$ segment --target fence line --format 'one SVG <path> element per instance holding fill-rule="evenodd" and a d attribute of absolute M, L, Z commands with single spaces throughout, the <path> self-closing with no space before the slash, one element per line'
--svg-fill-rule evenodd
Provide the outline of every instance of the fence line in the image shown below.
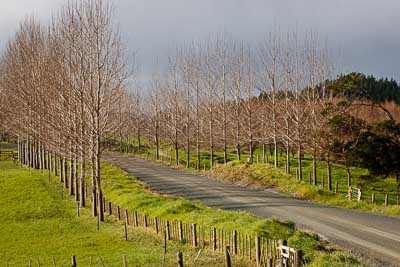
<path fill-rule="evenodd" d="M 113 210 L 121 211 L 114 217 L 119 221 L 123 223 L 126 232 L 125 224 L 127 226 L 149 228 L 158 234 L 165 234 L 167 240 L 171 240 L 189 244 L 195 248 L 208 249 L 220 253 L 226 253 L 226 247 L 230 247 L 230 254 L 234 257 L 241 257 L 251 261 L 255 262 L 257 266 L 265 266 L 271 263 L 274 266 L 279 263 L 284 262 L 282 266 L 295 267 L 299 266 L 303 263 L 300 250 L 293 249 L 286 246 L 282 250 L 282 245 L 287 243 L 282 240 L 276 240 L 268 239 L 234 230 L 230 230 L 192 223 L 189 223 L 177 220 L 166 220 L 157 216 L 153 216 L 133 210 L 130 211 L 117 205 L 106 199 L 103 200 L 108 204 L 104 205 L 105 211 L 110 215 L 114 215 Z M 284 255 L 281 251 L 285 251 Z"/>
<path fill-rule="evenodd" d="M 288 255 L 289 259 L 283 262 L 291 263 L 290 258 L 296 257 L 298 265 L 290 264 L 281 266 L 294 267 L 298 267 L 302 263 L 302 259 L 297 257 L 302 253 L 293 254 L 294 249 L 285 254 L 281 254 L 280 244 L 284 244 L 284 241 L 268 239 L 236 230 L 218 228 L 205 225 L 199 225 L 182 221 L 174 220 L 166 220 L 160 217 L 154 216 L 134 210 L 129 210 L 109 201 L 104 195 L 102 199 L 97 195 L 97 200 L 103 204 L 104 212 L 108 213 L 124 224 L 125 239 L 128 240 L 128 230 L 127 226 L 149 228 L 155 231 L 156 233 L 165 235 L 166 239 L 177 241 L 188 244 L 195 248 L 208 249 L 221 254 L 226 253 L 226 248 L 229 247 L 230 256 L 241 257 L 256 263 L 257 266 L 265 266 L 271 263 L 275 266 L 279 262 Z M 49 162 L 43 165 L 41 169 L 48 169 L 50 179 L 50 171 L 54 171 L 54 176 L 61 176 L 63 172 L 56 171 L 60 166 L 56 165 L 57 161 L 51 154 L 47 158 Z M 91 195 L 89 196 L 86 188 L 84 197 L 92 202 L 93 200 Z M 97 223 L 97 228 L 100 229 L 100 221 L 98 218 Z M 79 205 L 77 205 L 77 215 L 80 215 Z M 64 187 L 60 197 L 64 198 Z M 22 164 L 20 155 L 18 155 Z M 49 159 L 53 158 L 54 162 Z M 89 202 L 85 202 L 90 206 Z"/>

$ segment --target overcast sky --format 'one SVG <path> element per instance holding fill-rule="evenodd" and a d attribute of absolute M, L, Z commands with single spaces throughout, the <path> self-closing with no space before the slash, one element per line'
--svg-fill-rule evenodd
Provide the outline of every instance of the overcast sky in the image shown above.
<path fill-rule="evenodd" d="M 163 62 L 175 46 L 187 42 L 206 38 L 211 34 L 226 32 L 234 38 L 257 44 L 278 24 L 280 28 L 308 30 L 312 29 L 329 42 L 329 46 L 338 59 L 342 72 L 357 71 L 375 75 L 379 77 L 392 77 L 400 81 L 400 0 L 237 0 L 113 0 L 117 18 L 130 51 L 138 51 L 138 57 L 144 77 L 148 77 L 155 61 Z M 26 16 L 34 14 L 44 22 L 48 21 L 54 11 L 67 2 L 66 0 L 0 0 L 0 48 L 18 27 L 19 22 Z"/>

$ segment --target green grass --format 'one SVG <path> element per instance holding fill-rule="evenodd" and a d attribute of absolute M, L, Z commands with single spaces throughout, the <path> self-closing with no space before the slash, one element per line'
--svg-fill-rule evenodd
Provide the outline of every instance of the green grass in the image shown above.
<path fill-rule="evenodd" d="M 336 180 L 338 183 L 337 195 L 328 191 L 327 182 L 327 167 L 325 162 L 321 161 L 317 161 L 317 186 L 309 185 L 309 179 L 312 169 L 312 157 L 308 154 L 305 155 L 302 163 L 303 182 L 299 185 L 297 182 L 293 183 L 296 179 L 297 157 L 290 154 L 290 175 L 285 174 L 286 154 L 279 152 L 278 157 L 279 166 L 277 171 L 273 166 L 273 158 L 267 147 L 268 157 L 268 161 L 262 164 L 262 148 L 257 148 L 254 153 L 254 161 L 253 168 L 262 179 L 257 179 L 261 186 L 269 186 L 270 180 L 274 180 L 274 186 L 279 190 L 310 200 L 338 207 L 342 207 L 356 209 L 389 215 L 400 215 L 400 207 L 398 204 L 397 186 L 396 179 L 392 177 L 384 179 L 377 177 L 370 176 L 367 169 L 356 167 L 351 167 L 350 169 L 352 180 L 352 186 L 362 189 L 362 202 L 349 202 L 345 197 L 348 193 L 346 170 L 341 164 L 332 164 L 332 187 L 334 191 Z M 179 168 L 189 171 L 195 171 L 196 154 L 194 150 L 191 151 L 190 160 L 190 168 L 185 168 L 186 164 L 186 151 L 180 148 L 179 153 L 180 164 Z M 210 169 L 210 155 L 208 151 L 202 151 L 201 156 L 201 171 Z M 142 156 L 149 159 L 155 159 L 155 151 L 148 146 L 144 146 Z M 164 162 L 170 163 L 168 157 L 172 156 L 172 167 L 175 164 L 174 159 L 175 151 L 163 148 L 162 152 L 168 156 L 164 158 Z M 239 163 L 236 159 L 235 149 L 228 149 L 228 162 L 232 162 L 234 166 Z M 219 167 L 224 161 L 223 152 L 217 151 L 214 158 Z M 242 151 L 242 160 L 240 164 L 245 165 L 248 154 L 244 148 Z M 385 194 L 388 194 L 389 199 L 387 208 L 384 205 Z M 375 202 L 371 203 L 372 193 L 375 193 Z M 269 179 L 267 175 L 273 175 Z"/>
<path fill-rule="evenodd" d="M 90 210 L 86 208 L 81 210 L 81 216 L 77 217 L 74 199 L 66 196 L 58 177 L 50 176 L 50 183 L 47 171 L 30 170 L 9 161 L 0 161 L 0 264 L 8 262 L 9 266 L 28 265 L 30 259 L 34 265 L 39 257 L 42 266 L 50 266 L 52 256 L 59 266 L 69 265 L 71 255 L 76 255 L 79 264 L 89 265 L 90 257 L 96 266 L 100 265 L 100 256 L 106 266 L 122 266 L 122 256 L 126 255 L 129 262 L 142 266 L 150 266 L 159 265 L 162 255 L 162 238 L 148 229 L 129 228 L 129 242 L 123 241 L 123 226 L 111 216 L 106 216 L 106 222 L 100 224 L 100 232 L 96 226 L 96 219 L 90 216 Z M 102 168 L 104 191 L 107 198 L 123 207 L 172 220 L 180 220 L 201 225 L 210 225 L 226 229 L 234 229 L 245 232 L 251 232 L 267 238 L 288 240 L 288 245 L 303 250 L 306 260 L 313 266 L 327 265 L 332 266 L 362 266 L 349 254 L 319 241 L 317 236 L 297 230 L 293 223 L 262 219 L 250 214 L 216 210 L 179 198 L 166 197 L 152 193 L 145 188 L 143 184 L 119 168 L 106 164 Z M 176 251 L 184 251 L 185 262 L 190 266 L 198 251 L 176 242 L 168 242 L 167 266 L 175 266 Z M 223 258 L 204 250 L 197 262 L 199 265 L 222 266 Z"/>
<path fill-rule="evenodd" d="M 117 204 L 123 207 L 141 212 L 152 216 L 156 216 L 171 220 L 180 220 L 184 222 L 193 223 L 200 225 L 213 226 L 224 229 L 236 230 L 250 234 L 256 234 L 262 237 L 273 239 L 287 239 L 288 245 L 303 250 L 304 256 L 308 263 L 319 262 L 330 262 L 332 258 L 337 265 L 331 263 L 331 266 L 344 266 L 342 260 L 329 255 L 332 253 L 337 253 L 337 255 L 346 255 L 345 260 L 350 259 L 357 264 L 348 266 L 359 266 L 359 263 L 352 256 L 333 247 L 328 247 L 321 243 L 316 235 L 303 232 L 297 229 L 293 223 L 289 222 L 283 222 L 272 219 L 264 220 L 250 214 L 241 212 L 231 212 L 213 209 L 197 203 L 180 198 L 158 195 L 147 191 L 142 183 L 122 170 L 109 164 L 103 164 L 103 184 L 104 192 L 108 199 Z M 328 261 L 321 260 L 324 256 Z"/>
<path fill-rule="evenodd" d="M 151 266 L 160 265 L 163 251 L 162 238 L 149 230 L 141 228 L 129 228 L 129 242 L 124 240 L 122 225 L 115 221 L 113 217 L 107 216 L 105 223 L 101 223 L 99 232 L 97 228 L 96 219 L 90 216 L 90 209 L 81 209 L 81 216 L 77 218 L 75 204 L 71 197 L 62 196 L 63 189 L 57 178 L 52 176 L 49 184 L 47 172 L 23 168 L 9 161 L 0 161 L 0 264 L 4 266 L 7 260 L 9 266 L 28 266 L 29 260 L 36 266 L 39 258 L 42 266 L 52 266 L 52 256 L 56 259 L 57 266 L 66 266 L 70 264 L 72 255 L 76 255 L 78 265 L 89 265 L 90 257 L 92 257 L 92 263 L 100 267 L 100 256 L 106 266 L 121 266 L 123 254 L 127 256 L 128 263 L 143 266 Z M 176 251 L 183 251 L 186 263 L 192 263 L 198 252 L 185 245 L 181 245 L 175 242 L 168 242 L 167 266 L 175 266 Z M 204 252 L 198 260 L 198 264 L 217 266 L 223 264 L 223 257 Z"/>
<path fill-rule="evenodd" d="M 323 190 L 319 187 L 313 186 L 305 182 L 299 182 L 291 175 L 286 174 L 283 170 L 277 169 L 260 164 L 247 164 L 236 160 L 225 165 L 220 165 L 210 172 L 212 176 L 229 183 L 241 183 L 254 184 L 261 187 L 276 188 L 280 191 L 291 195 L 297 198 L 310 200 L 332 206 L 359 209 L 387 215 L 400 215 L 400 206 L 394 205 L 385 206 L 381 204 L 372 204 L 367 201 L 363 201 L 359 202 L 355 201 L 350 201 L 345 197 L 345 193 L 341 192 L 337 194 Z"/>

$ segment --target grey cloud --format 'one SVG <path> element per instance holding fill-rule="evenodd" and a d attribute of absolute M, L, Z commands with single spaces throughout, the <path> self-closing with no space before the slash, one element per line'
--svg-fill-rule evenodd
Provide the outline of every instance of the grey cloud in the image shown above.
<path fill-rule="evenodd" d="M 341 56 L 342 69 L 346 71 L 359 71 L 381 76 L 393 77 L 400 80 L 400 37 L 399 33 L 400 19 L 400 1 L 396 0 L 279 0 L 201 0 L 113 0 L 116 11 L 116 18 L 119 22 L 124 36 L 131 50 L 137 50 L 140 62 L 143 66 L 143 74 L 148 75 L 157 57 L 160 62 L 165 62 L 166 55 L 177 45 L 186 42 L 205 38 L 211 34 L 226 32 L 234 37 L 255 44 L 263 39 L 269 31 L 273 30 L 276 25 L 284 29 L 297 27 L 302 30 L 312 29 L 328 40 L 330 46 L 333 51 L 342 51 Z M 68 1 L 56 0 L 20 0 L 10 1 L 2 0 L 0 14 L 0 47 L 16 28 L 20 20 L 27 14 L 34 13 L 45 21 L 50 17 L 51 11 Z"/>

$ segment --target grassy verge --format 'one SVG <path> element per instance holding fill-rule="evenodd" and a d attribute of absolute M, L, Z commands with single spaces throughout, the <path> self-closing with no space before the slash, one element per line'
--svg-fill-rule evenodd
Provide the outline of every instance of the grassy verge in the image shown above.
<path fill-rule="evenodd" d="M 128 263 L 135 266 L 157 266 L 161 265 L 163 250 L 163 242 L 161 237 L 146 229 L 136 228 L 129 229 L 129 241 L 124 240 L 123 229 L 122 225 L 115 221 L 113 217 L 107 216 L 105 223 L 101 223 L 99 232 L 97 228 L 97 220 L 90 215 L 90 209 L 81 209 L 81 216 L 77 218 L 75 201 L 67 196 L 57 178 L 52 176 L 49 183 L 47 171 L 29 170 L 9 161 L 0 160 L 0 264 L 8 266 L 28 266 L 31 260 L 32 265 L 37 266 L 38 258 L 41 266 L 53 266 L 53 256 L 57 266 L 70 266 L 72 255 L 76 255 L 78 265 L 84 265 L 89 266 L 89 261 L 94 266 L 122 266 L 122 257 L 126 255 Z M 166 258 L 166 266 L 176 266 L 176 251 L 183 251 L 185 263 L 191 265 L 198 252 L 189 247 L 175 242 L 169 242 Z M 223 257 L 205 251 L 197 261 L 199 265 L 219 266 L 223 265 Z"/>
<path fill-rule="evenodd" d="M 344 197 L 348 194 L 346 171 L 341 165 L 333 164 L 332 169 L 332 187 L 334 188 L 337 181 L 338 186 L 336 194 L 327 190 L 327 168 L 325 162 L 321 161 L 317 161 L 317 186 L 309 185 L 309 178 L 311 174 L 312 166 L 312 159 L 309 155 L 305 155 L 302 161 L 303 177 L 303 182 L 296 182 L 296 176 L 297 158 L 290 154 L 290 175 L 285 173 L 285 163 L 286 157 L 285 153 L 278 153 L 279 168 L 273 168 L 273 157 L 269 154 L 266 163 L 262 162 L 262 150 L 259 148 L 254 151 L 254 162 L 251 166 L 244 161 L 246 160 L 239 161 L 235 160 L 236 156 L 234 150 L 230 150 L 227 156 L 229 164 L 225 166 L 220 166 L 223 162 L 223 152 L 215 152 L 215 161 L 219 165 L 211 174 L 227 182 L 233 179 L 235 182 L 244 184 L 249 183 L 257 184 L 262 187 L 273 187 L 278 190 L 300 198 L 309 200 L 333 206 L 355 209 L 394 216 L 400 216 L 400 206 L 398 205 L 397 184 L 395 178 L 388 178 L 384 179 L 370 176 L 368 170 L 356 167 L 351 167 L 352 182 L 353 186 L 362 189 L 363 195 L 361 202 L 350 202 Z M 182 148 L 179 152 L 180 163 L 179 168 L 189 171 L 195 171 L 195 165 L 196 159 L 193 150 L 190 157 L 190 168 L 185 168 L 186 153 Z M 201 152 L 201 171 L 205 169 L 209 171 L 210 154 L 206 151 Z M 174 166 L 174 150 L 163 149 L 161 153 L 165 156 L 163 161 Z M 144 147 L 142 156 L 149 159 L 155 159 L 154 150 Z M 248 172 L 252 172 L 249 177 L 239 176 L 244 168 Z M 384 206 L 385 193 L 388 195 L 388 206 Z M 245 149 L 242 154 L 243 159 L 248 158 Z M 372 203 L 372 194 L 374 194 L 374 203 Z M 241 177 L 242 181 L 237 180 L 237 177 Z M 168 160 L 172 157 L 172 161 Z M 233 170 L 228 170 L 233 167 Z"/>
<path fill-rule="evenodd" d="M 288 240 L 288 245 L 303 250 L 307 262 L 313 266 L 320 266 L 321 263 L 332 266 L 363 266 L 348 253 L 341 251 L 334 247 L 321 243 L 315 235 L 303 232 L 297 229 L 293 223 L 289 222 L 281 222 L 273 219 L 263 220 L 253 215 L 246 213 L 230 212 L 212 209 L 197 203 L 180 198 L 162 196 L 147 191 L 142 183 L 133 177 L 129 176 L 126 172 L 112 165 L 106 164 L 103 167 L 103 174 L 104 180 L 103 184 L 104 192 L 109 200 L 131 210 L 136 210 L 154 216 L 162 217 L 171 220 L 177 220 L 204 225 L 214 226 L 225 229 L 235 229 L 244 232 L 256 233 L 260 236 L 273 239 L 284 239 Z"/>
<path fill-rule="evenodd" d="M 247 164 L 236 160 L 225 165 L 221 165 L 210 171 L 210 175 L 226 182 L 233 183 L 241 183 L 255 185 L 260 187 L 273 188 L 277 188 L 279 191 L 287 193 L 297 198 L 310 200 L 321 203 L 333 206 L 357 209 L 388 215 L 400 215 L 400 205 L 393 205 L 385 206 L 381 204 L 372 204 L 365 200 L 360 202 L 354 201 L 350 201 L 344 197 L 344 193 L 335 193 L 326 191 L 319 187 L 309 185 L 308 183 L 298 181 L 291 175 L 285 174 L 282 170 L 276 169 L 260 164 Z"/>

